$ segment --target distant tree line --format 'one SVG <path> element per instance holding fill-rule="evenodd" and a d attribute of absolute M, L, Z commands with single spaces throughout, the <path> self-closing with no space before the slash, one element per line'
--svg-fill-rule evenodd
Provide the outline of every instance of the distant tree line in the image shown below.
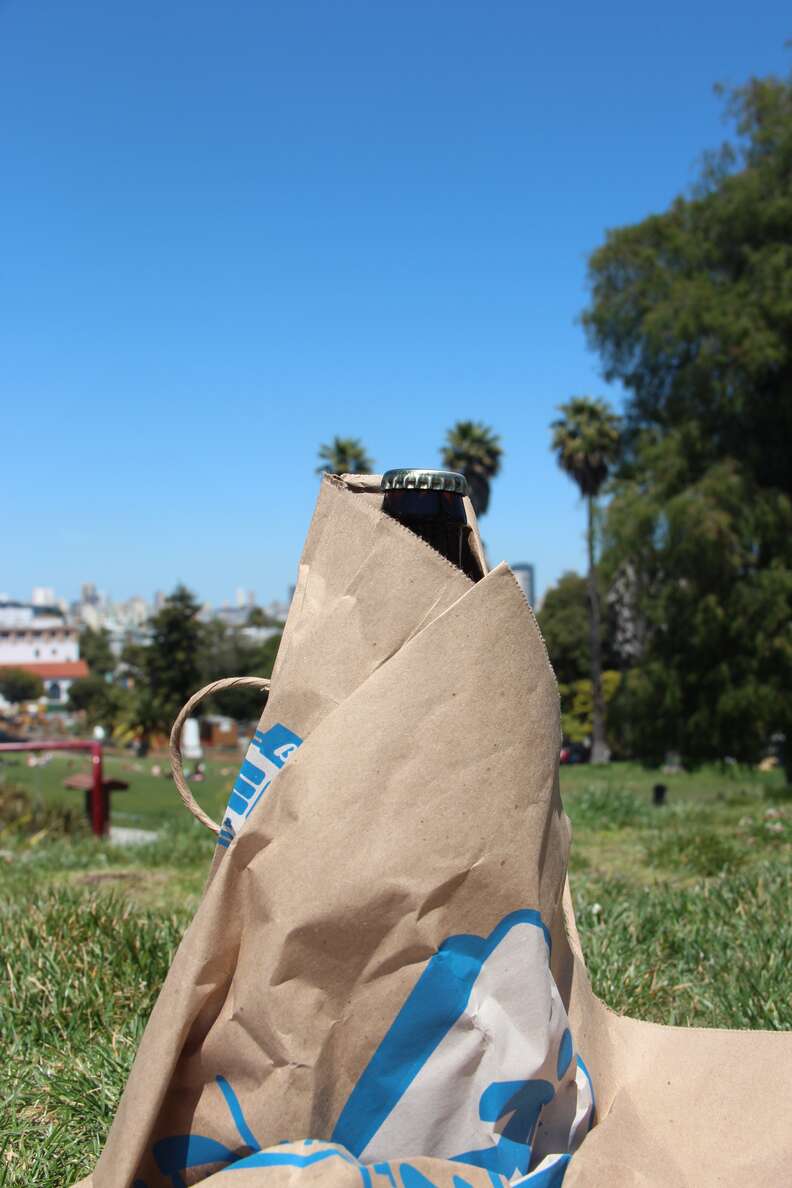
<path fill-rule="evenodd" d="M 180 708 L 198 688 L 214 680 L 231 675 L 270 676 L 281 637 L 280 629 L 260 643 L 218 620 L 199 621 L 200 604 L 186 587 L 179 585 L 149 622 L 152 638 L 145 644 L 128 644 L 117 658 L 110 649 L 108 632 L 83 629 L 80 638 L 81 654 L 91 668 L 90 676 L 74 681 L 70 689 L 70 708 L 84 712 L 90 724 L 102 724 L 122 738 L 149 740 L 153 734 L 167 734 Z M 263 693 L 249 689 L 224 690 L 202 704 L 202 713 L 219 713 L 243 721 L 257 720 L 263 707 Z M 272 625 L 268 616 L 258 608 L 251 608 L 248 626 Z"/>

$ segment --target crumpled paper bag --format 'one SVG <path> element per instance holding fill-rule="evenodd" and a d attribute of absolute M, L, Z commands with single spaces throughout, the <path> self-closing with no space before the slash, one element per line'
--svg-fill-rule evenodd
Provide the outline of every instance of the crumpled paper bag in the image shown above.
<path fill-rule="evenodd" d="M 88 1184 L 98 1188 L 150 1188 L 198 1183 L 306 1185 L 317 1179 L 371 1188 L 474 1188 L 660 1185 L 780 1184 L 789 1172 L 790 1036 L 664 1028 L 615 1016 L 590 992 L 565 883 L 570 830 L 558 794 L 559 710 L 555 681 L 533 614 L 508 567 L 501 564 L 475 583 L 382 511 L 375 478 L 324 479 L 264 714 L 231 795 L 208 885 L 154 1008 L 105 1149 Z"/>

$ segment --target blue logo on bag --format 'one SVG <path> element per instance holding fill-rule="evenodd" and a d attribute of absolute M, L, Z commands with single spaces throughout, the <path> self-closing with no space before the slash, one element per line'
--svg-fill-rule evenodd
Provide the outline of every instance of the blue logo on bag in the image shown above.
<path fill-rule="evenodd" d="M 358 1081 L 343 1109 L 332 1134 L 332 1140 L 342 1144 L 356 1155 L 361 1155 L 386 1118 L 391 1114 L 441 1042 L 464 1012 L 474 985 L 485 963 L 500 942 L 517 925 L 530 925 L 540 931 L 549 954 L 550 935 L 538 912 L 530 908 L 513 912 L 502 920 L 487 938 L 459 934 L 446 939 L 432 958 Z"/>
<path fill-rule="evenodd" d="M 278 722 L 267 731 L 256 730 L 230 795 L 222 827 L 218 839 L 218 845 L 227 848 L 274 778 L 293 752 L 302 744 L 302 738 Z"/>
<path fill-rule="evenodd" d="M 227 1164 L 237 1162 L 241 1157 L 239 1150 L 234 1150 L 207 1136 L 201 1135 L 184 1134 L 161 1139 L 153 1144 L 153 1156 L 160 1173 L 170 1181 L 174 1188 L 184 1188 L 185 1182 L 181 1173 L 190 1169 L 222 1163 Z M 248 1150 L 255 1153 L 261 1151 L 261 1146 L 248 1125 L 237 1097 L 226 1078 L 218 1075 L 216 1081 L 240 1138 L 243 1150 Z M 136 1181 L 133 1188 L 146 1188 L 144 1181 Z"/>
<path fill-rule="evenodd" d="M 225 1165 L 219 1169 L 227 1173 L 257 1169 L 273 1169 L 285 1167 L 303 1169 L 331 1159 L 338 1159 L 354 1167 L 360 1175 L 361 1188 L 372 1188 L 374 1175 L 385 1177 L 393 1188 L 400 1188 L 394 1170 L 398 1168 L 403 1188 L 437 1188 L 434 1182 L 408 1162 L 377 1162 L 368 1168 L 343 1147 L 309 1139 L 301 1141 L 302 1151 L 263 1150 L 247 1121 L 238 1098 L 226 1078 L 219 1076 L 215 1078 L 240 1140 L 240 1146 L 234 1149 L 208 1136 L 186 1134 L 163 1138 L 153 1144 L 152 1152 L 157 1169 L 173 1188 L 187 1188 L 183 1173 Z M 529 1174 L 519 1180 L 519 1188 L 561 1188 L 570 1155 L 563 1154 L 550 1161 L 550 1165 Z M 484 1160 L 480 1165 L 487 1168 L 492 1188 L 509 1188 L 508 1175 L 489 1167 Z M 454 1188 L 471 1188 L 470 1181 L 456 1174 L 453 1178 Z M 132 1188 L 149 1188 L 144 1180 L 136 1178 Z M 499 1101 L 504 1101 L 503 1093 L 495 1093 Z"/>
<path fill-rule="evenodd" d="M 485 1122 L 498 1123 L 506 1119 L 496 1144 L 479 1150 L 472 1150 L 453 1156 L 457 1161 L 476 1165 L 501 1174 L 508 1180 L 516 1171 L 526 1174 L 530 1165 L 533 1137 L 543 1107 L 553 1099 L 556 1092 L 550 1083 L 542 1079 L 494 1082 L 482 1093 L 479 1104 L 479 1116 Z"/>
<path fill-rule="evenodd" d="M 222 1075 L 215 1078 L 241 1144 L 197 1134 L 161 1138 L 152 1149 L 158 1170 L 174 1188 L 186 1188 L 182 1173 L 221 1164 L 223 1175 L 256 1169 L 307 1168 L 325 1160 L 340 1160 L 358 1169 L 362 1188 L 381 1188 L 383 1176 L 392 1188 L 406 1188 L 437 1188 L 430 1178 L 409 1163 L 391 1160 L 393 1136 L 380 1141 L 384 1129 L 402 1110 L 399 1127 L 415 1126 L 411 1140 L 421 1150 L 420 1128 L 425 1118 L 454 1125 L 450 1099 L 456 1094 L 465 1124 L 443 1153 L 426 1144 L 425 1153 L 453 1160 L 463 1174 L 453 1176 L 454 1188 L 471 1188 L 472 1168 L 481 1169 L 495 1188 L 560 1188 L 572 1153 L 594 1121 L 595 1102 L 591 1078 L 575 1048 L 557 990 L 552 988 L 559 1007 L 549 1028 L 545 979 L 550 979 L 550 934 L 537 910 L 523 908 L 504 917 L 487 936 L 450 935 L 433 954 L 349 1095 L 328 1143 L 309 1139 L 272 1147 L 276 1134 L 268 1137 L 263 1151 L 229 1082 Z M 547 1044 L 544 1056 L 527 1055 L 528 1065 L 512 1044 L 495 1052 L 494 1061 L 478 1060 L 476 1076 L 468 1074 L 471 1035 L 488 1036 L 493 1020 L 501 1027 L 501 1037 L 510 1038 L 499 1015 L 479 1016 L 489 1002 L 497 1002 L 500 990 L 512 1016 L 523 1009 L 532 1041 Z M 286 746 L 283 735 L 260 738 L 266 747 Z M 547 1148 L 548 1122 L 559 1146 Z M 455 1044 L 459 1061 L 448 1060 Z M 476 1102 L 480 1126 L 472 1120 Z M 538 988 L 531 998 L 531 978 Z"/>

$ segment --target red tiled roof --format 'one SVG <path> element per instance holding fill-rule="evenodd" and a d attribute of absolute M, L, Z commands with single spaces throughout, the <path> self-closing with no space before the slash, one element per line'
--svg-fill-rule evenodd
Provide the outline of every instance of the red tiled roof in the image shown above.
<path fill-rule="evenodd" d="M 76 661 L 60 662 L 0 663 L 0 669 L 22 669 L 43 679 L 75 679 L 89 676 L 89 669 L 84 659 Z"/>

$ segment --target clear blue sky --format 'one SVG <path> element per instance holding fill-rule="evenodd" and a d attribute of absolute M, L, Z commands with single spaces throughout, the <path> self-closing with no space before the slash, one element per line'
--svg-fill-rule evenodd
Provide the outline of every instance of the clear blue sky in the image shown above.
<path fill-rule="evenodd" d="M 788 69 L 789 4 L 584 2 L 561 5 L 452 0 L 391 3 L 242 0 L 0 0 L 0 488 L 2 495 L 0 589 L 21 597 L 41 583 L 70 598 L 89 579 L 119 598 L 187 582 L 206 600 L 223 601 L 240 585 L 254 587 L 261 601 L 283 595 L 292 579 L 316 495 L 316 448 L 335 433 L 360 436 L 380 467 L 435 464 L 446 427 L 460 417 L 484 419 L 502 435 L 506 457 L 483 528 L 492 559 L 535 561 L 541 590 L 568 567 L 583 567 L 582 508 L 548 451 L 548 424 L 559 401 L 578 393 L 608 394 L 576 319 L 586 300 L 585 260 L 607 229 L 660 210 L 693 180 L 698 155 L 726 135 L 712 83 Z"/>

